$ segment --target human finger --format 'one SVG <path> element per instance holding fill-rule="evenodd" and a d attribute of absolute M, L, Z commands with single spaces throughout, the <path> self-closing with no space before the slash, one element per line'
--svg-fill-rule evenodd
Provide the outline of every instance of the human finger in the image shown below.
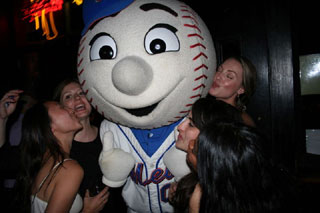
<path fill-rule="evenodd" d="M 9 104 L 11 103 L 15 103 L 17 102 L 19 98 L 21 93 L 24 91 L 22 90 L 11 90 L 9 91 L 5 94 L 1 100 L 1 102 L 4 102 Z"/>
<path fill-rule="evenodd" d="M 110 196 L 110 192 L 108 191 L 100 197 L 102 198 L 100 199 L 104 200 L 108 200 L 109 196 Z"/>
<path fill-rule="evenodd" d="M 108 193 L 109 187 L 107 186 L 102 190 L 100 191 L 98 195 L 103 196 Z"/>
<path fill-rule="evenodd" d="M 90 197 L 89 190 L 87 189 L 85 193 L 85 197 L 88 197 L 86 198 Z"/>
<path fill-rule="evenodd" d="M 169 200 L 171 201 L 175 194 L 177 187 L 177 182 L 172 182 L 169 188 Z"/>
<path fill-rule="evenodd" d="M 23 90 L 11 90 L 6 93 L 5 94 L 3 97 L 3 98 L 7 98 L 11 96 L 11 97 L 15 97 L 20 95 L 20 94 L 24 92 Z"/>

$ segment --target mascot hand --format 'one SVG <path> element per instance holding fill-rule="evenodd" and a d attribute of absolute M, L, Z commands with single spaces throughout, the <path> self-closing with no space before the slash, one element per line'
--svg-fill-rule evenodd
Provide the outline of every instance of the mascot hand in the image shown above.
<path fill-rule="evenodd" d="M 164 156 L 164 162 L 166 166 L 169 170 L 175 177 L 175 180 L 178 181 L 184 176 L 190 173 L 190 169 L 187 164 L 186 159 L 186 152 L 183 151 L 178 149 L 174 146 L 169 150 L 168 150 Z"/>
<path fill-rule="evenodd" d="M 103 174 L 102 182 L 107 185 L 111 187 L 120 187 L 125 183 L 128 176 L 135 164 L 135 161 L 131 154 L 127 153 L 120 149 L 114 148 L 113 143 L 113 136 L 112 132 L 105 132 L 103 139 L 103 149 L 99 157 L 99 163 L 101 170 Z"/>

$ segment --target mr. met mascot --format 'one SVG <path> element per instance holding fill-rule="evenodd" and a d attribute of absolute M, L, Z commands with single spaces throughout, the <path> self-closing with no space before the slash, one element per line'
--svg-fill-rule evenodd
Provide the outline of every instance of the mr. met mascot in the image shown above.
<path fill-rule="evenodd" d="M 186 162 L 186 154 L 175 147 L 175 140 L 177 126 L 189 112 L 193 104 L 197 99 L 206 96 L 212 82 L 214 72 L 216 68 L 216 58 L 212 39 L 209 31 L 199 16 L 188 6 L 183 2 L 171 0 L 85 0 L 83 7 L 83 16 L 85 25 L 79 47 L 78 58 L 78 76 L 83 89 L 86 93 L 89 101 L 97 111 L 106 118 L 101 124 L 100 133 L 104 148 L 100 156 L 100 166 L 104 175 L 103 181 L 107 186 L 116 187 L 125 185 L 122 193 L 128 207 L 128 212 L 172 212 L 173 208 L 168 202 L 168 193 L 171 182 L 180 178 L 189 172 Z"/>

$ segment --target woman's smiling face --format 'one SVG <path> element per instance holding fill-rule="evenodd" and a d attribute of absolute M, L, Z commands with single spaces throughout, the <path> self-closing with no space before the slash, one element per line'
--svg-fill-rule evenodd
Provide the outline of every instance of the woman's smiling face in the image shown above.
<path fill-rule="evenodd" d="M 81 120 L 86 118 L 90 116 L 91 110 L 91 106 L 86 98 L 85 94 L 78 83 L 72 82 L 71 82 L 64 87 L 61 93 L 60 102 L 63 106 L 73 109 L 77 118 Z"/>

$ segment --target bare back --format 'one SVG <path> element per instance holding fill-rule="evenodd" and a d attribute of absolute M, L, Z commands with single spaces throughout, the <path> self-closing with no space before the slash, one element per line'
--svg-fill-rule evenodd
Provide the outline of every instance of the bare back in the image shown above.
<path fill-rule="evenodd" d="M 54 165 L 52 158 L 41 168 L 35 180 L 34 184 L 32 188 L 32 195 L 36 195 L 39 199 L 47 203 L 46 212 L 68 212 L 73 204 L 83 177 L 83 171 L 79 164 L 75 161 L 70 159 L 66 159 L 61 165 L 58 164 Z M 55 166 L 55 169 L 51 167 Z M 40 185 L 43 185 L 39 188 L 39 187 Z"/>

